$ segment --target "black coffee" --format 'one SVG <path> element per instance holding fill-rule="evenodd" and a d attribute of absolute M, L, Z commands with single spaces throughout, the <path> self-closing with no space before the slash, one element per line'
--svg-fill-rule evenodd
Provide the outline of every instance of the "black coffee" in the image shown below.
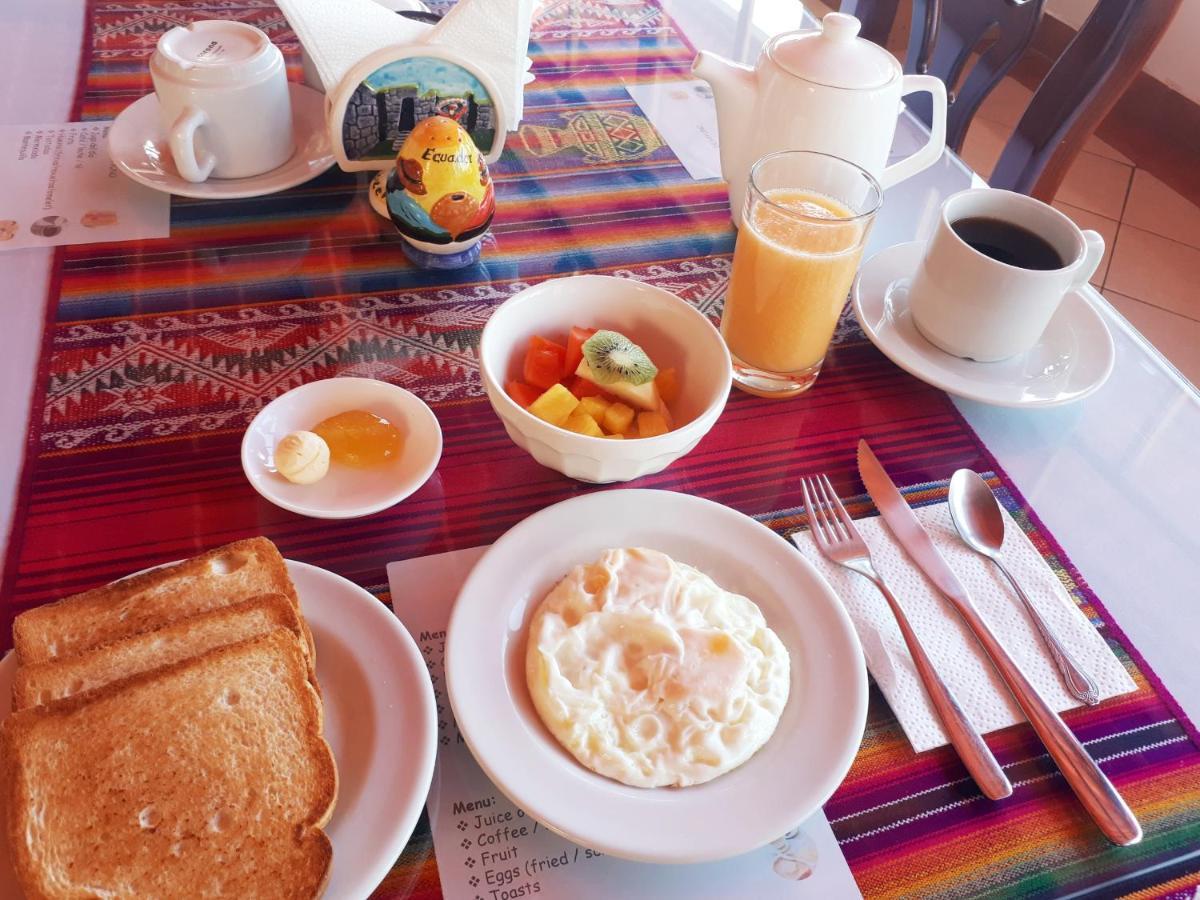
<path fill-rule="evenodd" d="M 1049 242 L 1037 234 L 1021 226 L 1003 220 L 986 217 L 969 217 L 952 223 L 951 228 L 965 242 L 974 249 L 997 261 L 1021 268 L 1033 270 L 1052 270 L 1064 267 L 1066 262 Z"/>

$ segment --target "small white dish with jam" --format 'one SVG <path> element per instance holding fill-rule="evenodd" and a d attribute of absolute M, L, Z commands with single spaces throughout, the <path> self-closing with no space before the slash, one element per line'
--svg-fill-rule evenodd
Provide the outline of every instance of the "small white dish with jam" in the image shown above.
<path fill-rule="evenodd" d="M 389 383 L 368 378 L 338 377 L 305 384 L 278 397 L 262 409 L 247 428 L 241 447 L 242 467 L 252 486 L 261 496 L 283 509 L 314 518 L 341 519 L 366 516 L 394 505 L 418 490 L 430 478 L 441 456 L 442 434 L 433 411 L 414 394 Z"/>

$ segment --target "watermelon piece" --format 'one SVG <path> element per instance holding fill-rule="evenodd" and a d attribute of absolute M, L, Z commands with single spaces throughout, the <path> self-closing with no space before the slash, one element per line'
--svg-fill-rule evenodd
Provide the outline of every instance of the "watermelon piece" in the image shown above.
<path fill-rule="evenodd" d="M 583 328 L 579 326 L 573 326 L 570 330 L 565 351 L 565 358 L 563 370 L 563 378 L 573 375 L 583 357 L 582 344 L 596 333 L 596 329 Z"/>
<path fill-rule="evenodd" d="M 516 380 L 511 380 L 506 385 L 506 393 L 517 403 L 524 408 L 528 408 L 541 394 L 540 390 L 532 386 Z"/>
<path fill-rule="evenodd" d="M 545 350 L 554 352 L 561 356 L 565 356 L 566 349 L 562 344 L 549 340 L 535 334 L 530 340 L 529 345 L 529 350 Z"/>
<path fill-rule="evenodd" d="M 577 398 L 582 399 L 591 396 L 599 396 L 606 399 L 610 399 L 609 395 L 602 389 L 592 382 L 578 376 L 572 376 L 565 382 L 568 388 Z"/>
<path fill-rule="evenodd" d="M 566 348 L 535 335 L 530 341 L 529 348 L 526 354 L 523 367 L 523 378 L 526 383 L 545 390 L 558 383 L 562 376 L 562 367 Z"/>

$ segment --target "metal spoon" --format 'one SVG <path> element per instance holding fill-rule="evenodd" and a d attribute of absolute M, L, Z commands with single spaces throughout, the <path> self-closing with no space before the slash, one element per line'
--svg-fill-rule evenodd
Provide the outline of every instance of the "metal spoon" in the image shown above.
<path fill-rule="evenodd" d="M 1002 562 L 1000 554 L 1004 538 L 1004 522 L 999 505 L 987 484 L 977 473 L 967 469 L 959 469 L 951 477 L 949 493 L 949 508 L 953 522 L 962 540 L 971 548 L 992 560 L 998 567 L 1022 602 L 1059 669 L 1069 692 L 1089 706 L 1099 703 L 1098 689 L 1091 677 L 1086 674 L 1059 642 L 1039 612 Z"/>

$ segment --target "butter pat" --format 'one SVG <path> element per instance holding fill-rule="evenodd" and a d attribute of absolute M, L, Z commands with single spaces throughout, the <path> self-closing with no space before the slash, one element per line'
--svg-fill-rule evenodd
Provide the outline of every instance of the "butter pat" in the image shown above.
<path fill-rule="evenodd" d="M 282 439 L 275 449 L 274 458 L 275 466 L 279 474 L 291 482 L 306 485 L 315 483 L 324 478 L 328 471 L 330 462 L 330 449 L 325 440 L 315 433 L 307 431 L 297 431 L 289 434 Z"/>

